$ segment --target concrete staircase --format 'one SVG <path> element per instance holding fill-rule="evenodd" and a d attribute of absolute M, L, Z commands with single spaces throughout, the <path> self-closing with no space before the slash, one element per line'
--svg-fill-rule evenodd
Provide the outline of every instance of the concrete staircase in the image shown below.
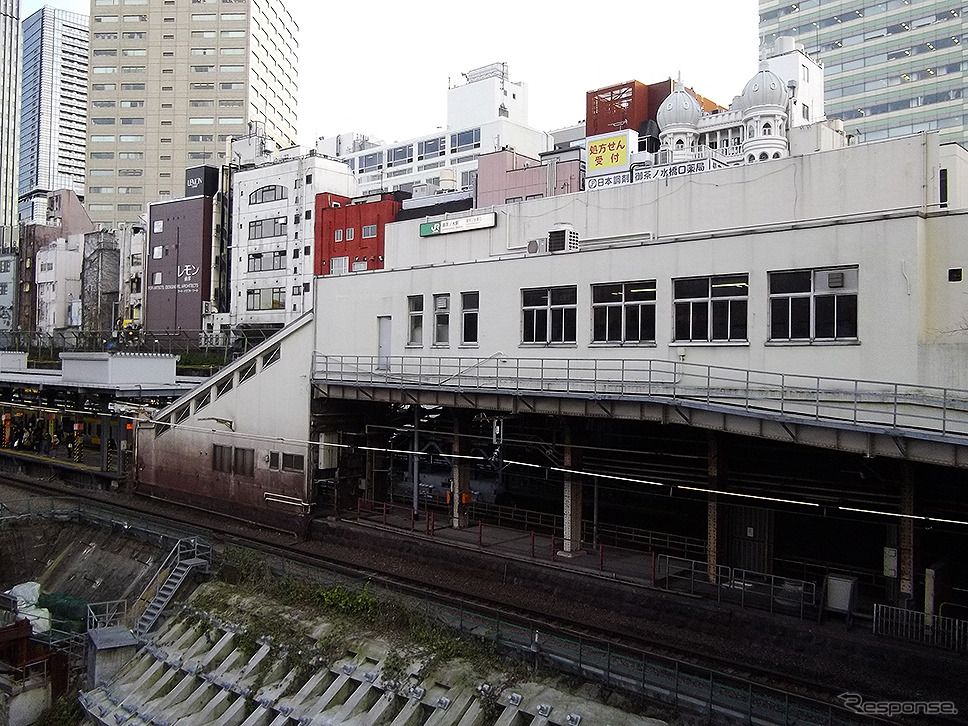
<path fill-rule="evenodd" d="M 196 538 L 179 540 L 160 568 L 152 582 L 141 596 L 140 601 L 148 603 L 135 625 L 134 632 L 139 639 L 144 640 L 189 574 L 194 570 L 209 572 L 211 550 L 210 546 Z"/>

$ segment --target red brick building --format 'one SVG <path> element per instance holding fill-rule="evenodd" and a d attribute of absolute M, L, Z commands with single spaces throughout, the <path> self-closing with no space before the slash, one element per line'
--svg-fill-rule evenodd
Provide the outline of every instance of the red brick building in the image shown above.
<path fill-rule="evenodd" d="M 383 269 L 384 241 L 384 229 L 386 224 L 395 221 L 404 199 L 410 196 L 405 192 L 386 192 L 353 199 L 325 192 L 316 196 L 315 235 L 315 275 L 325 275 L 379 269 Z"/>

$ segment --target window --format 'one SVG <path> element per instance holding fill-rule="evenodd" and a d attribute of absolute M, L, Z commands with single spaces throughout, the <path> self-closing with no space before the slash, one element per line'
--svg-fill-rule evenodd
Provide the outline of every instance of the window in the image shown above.
<path fill-rule="evenodd" d="M 296 285 L 293 286 L 291 294 L 294 297 L 300 296 L 302 293 L 302 285 Z"/>
<path fill-rule="evenodd" d="M 349 256 L 331 257 L 330 264 L 330 273 L 333 275 L 340 275 L 347 274 L 349 270 Z"/>
<path fill-rule="evenodd" d="M 249 223 L 249 239 L 261 239 L 279 236 L 286 236 L 288 217 L 279 217 L 262 220 L 256 220 Z"/>
<path fill-rule="evenodd" d="M 655 315 L 656 283 L 654 279 L 634 282 L 592 285 L 592 340 L 596 343 L 650 343 L 655 341 Z"/>
<path fill-rule="evenodd" d="M 858 267 L 848 268 L 769 272 L 770 319 L 770 340 L 808 341 L 821 340 L 856 339 L 858 330 L 857 317 Z"/>
<path fill-rule="evenodd" d="M 213 444 L 212 467 L 213 471 L 217 471 L 227 473 L 232 473 L 232 447 Z"/>
<path fill-rule="evenodd" d="M 154 272 L 152 275 L 152 285 L 162 285 L 162 272 Z"/>
<path fill-rule="evenodd" d="M 522 342 L 526 344 L 543 343 L 575 343 L 577 323 L 577 288 L 573 286 L 564 287 L 522 290 L 523 324 Z"/>
<path fill-rule="evenodd" d="M 303 455 L 299 454 L 282 453 L 282 469 L 288 471 L 296 471 L 300 472 L 304 470 L 304 459 Z"/>
<path fill-rule="evenodd" d="M 343 230 L 341 229 L 336 229 L 334 233 L 334 241 L 337 242 L 342 242 L 343 240 Z"/>
<path fill-rule="evenodd" d="M 261 310 L 284 309 L 285 305 L 285 292 L 283 287 L 276 287 L 274 288 L 266 288 L 247 290 L 247 302 L 246 309 L 250 311 Z"/>
<path fill-rule="evenodd" d="M 748 274 L 733 275 L 682 279 L 673 280 L 674 314 L 674 337 L 676 341 L 747 341 Z"/>
<path fill-rule="evenodd" d="M 417 159 L 421 160 L 443 156 L 446 152 L 445 136 L 418 142 L 418 152 Z"/>
<path fill-rule="evenodd" d="M 281 270 L 286 268 L 286 250 L 264 253 L 254 253 L 248 255 L 248 272 L 257 272 L 271 270 Z"/>
<path fill-rule="evenodd" d="M 234 448 L 234 473 L 241 476 L 254 476 L 254 449 Z"/>
<path fill-rule="evenodd" d="M 423 320 L 423 295 L 408 296 L 408 339 L 407 344 L 410 346 L 422 346 L 423 342 L 422 334 Z"/>
<path fill-rule="evenodd" d="M 450 294 L 438 294 L 433 296 L 434 312 L 434 331 L 433 344 L 439 346 L 445 346 L 449 345 L 450 301 Z"/>
<path fill-rule="evenodd" d="M 363 173 L 378 170 L 382 168 L 383 158 L 383 152 L 379 151 L 363 155 L 358 158 L 359 166 L 358 172 Z"/>
<path fill-rule="evenodd" d="M 346 228 L 345 233 L 345 239 L 348 241 L 353 241 L 355 236 L 355 228 Z"/>
<path fill-rule="evenodd" d="M 476 345 L 478 341 L 479 297 L 479 292 L 461 292 L 462 312 L 461 320 L 462 324 L 461 343 L 464 345 Z"/>
<path fill-rule="evenodd" d="M 480 128 L 464 131 L 451 135 L 451 153 L 472 149 L 480 148 Z"/>
<path fill-rule="evenodd" d="M 408 164 L 413 161 L 413 145 L 410 144 L 393 148 L 387 151 L 387 167 L 393 167 Z"/>
<path fill-rule="evenodd" d="M 288 191 L 286 187 L 278 185 L 267 186 L 262 187 L 253 192 L 249 196 L 249 204 L 257 204 L 286 199 L 288 195 Z"/>
<path fill-rule="evenodd" d="M 377 237 L 377 225 L 364 225 L 362 229 L 362 238 L 364 239 L 373 238 Z"/>

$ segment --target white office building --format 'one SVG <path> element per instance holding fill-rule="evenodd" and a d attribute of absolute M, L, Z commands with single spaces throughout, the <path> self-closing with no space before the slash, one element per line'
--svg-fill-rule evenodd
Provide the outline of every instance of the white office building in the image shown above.
<path fill-rule="evenodd" d="M 280 327 L 312 309 L 312 289 L 315 272 L 315 254 L 316 194 L 326 191 L 346 198 L 357 195 L 357 180 L 344 162 L 318 156 L 314 150 L 294 147 L 276 153 L 270 157 L 257 156 L 258 164 L 241 169 L 234 175 L 233 228 L 232 233 L 230 310 L 216 315 L 216 329 L 223 326 Z M 242 148 L 245 139 L 235 147 Z"/>
<path fill-rule="evenodd" d="M 50 334 L 69 327 L 79 328 L 81 323 L 81 275 L 84 252 L 84 235 L 79 234 L 55 240 L 40 250 L 36 256 L 37 315 L 36 329 L 39 333 Z"/>
<path fill-rule="evenodd" d="M 412 192 L 416 196 L 457 189 L 474 189 L 478 156 L 505 148 L 511 148 L 528 157 L 535 158 L 552 148 L 552 135 L 528 126 L 528 93 L 526 84 L 510 82 L 506 63 L 496 63 L 464 73 L 466 83 L 448 89 L 447 127 L 419 137 L 398 142 L 384 143 L 358 133 L 346 133 L 317 140 L 317 153 L 344 160 L 356 174 L 361 194 L 382 190 Z"/>

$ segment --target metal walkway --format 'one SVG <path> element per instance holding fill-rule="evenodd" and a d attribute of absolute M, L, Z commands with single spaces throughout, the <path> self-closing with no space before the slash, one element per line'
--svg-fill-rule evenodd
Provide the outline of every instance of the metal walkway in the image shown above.
<path fill-rule="evenodd" d="M 683 424 L 861 453 L 968 467 L 968 390 L 875 381 L 768 372 L 652 359 L 584 359 L 334 356 L 316 355 L 312 379 L 323 397 L 486 408 L 499 411 L 641 419 Z"/>

